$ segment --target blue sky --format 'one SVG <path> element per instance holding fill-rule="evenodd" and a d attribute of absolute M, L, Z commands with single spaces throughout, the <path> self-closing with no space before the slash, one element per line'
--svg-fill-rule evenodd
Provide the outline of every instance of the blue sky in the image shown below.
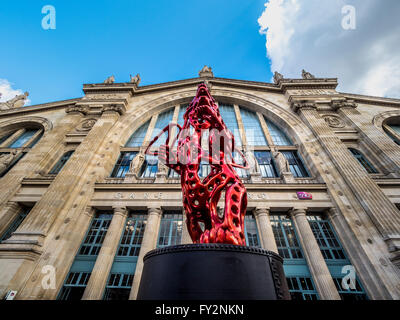
<path fill-rule="evenodd" d="M 0 85 L 1 101 L 5 101 L 25 91 L 30 91 L 29 104 L 37 104 L 83 96 L 81 84 L 101 82 L 110 75 L 114 74 L 117 82 L 129 82 L 129 75 L 140 74 L 144 85 L 196 77 L 200 69 L 205 65 L 211 66 L 216 77 L 272 82 L 272 71 L 278 71 L 288 78 L 300 78 L 302 68 L 319 77 L 337 77 L 339 81 L 338 91 L 400 99 L 400 0 L 392 0 L 168 0 L 139 1 L 132 0 L 2 0 L 0 8 Z M 42 29 L 42 8 L 47 4 L 56 8 L 56 30 L 46 30 Z M 353 9 L 354 29 L 344 29 L 343 22 L 348 16 L 344 8 L 349 6 Z"/>
<path fill-rule="evenodd" d="M 77 1 L 53 0 L 39 1 L 3 0 L 0 10 L 0 37 L 2 44 L 0 52 L 0 79 L 7 79 L 13 87 L 25 91 L 29 91 L 31 104 L 36 104 L 82 96 L 82 83 L 102 82 L 109 75 L 114 74 L 117 82 L 129 82 L 129 74 L 140 73 L 144 85 L 195 77 L 205 64 L 210 65 L 213 69 L 215 76 L 220 77 L 261 81 L 270 81 L 272 75 L 269 66 L 269 61 L 266 57 L 265 36 L 259 33 L 259 26 L 257 20 L 264 8 L 264 0 L 245 1 L 241 0 L 205 0 L 201 1 L 177 0 L 138 1 L 134 0 L 93 0 Z M 56 10 L 56 30 L 42 30 L 41 21 L 45 15 L 41 13 L 42 6 L 52 4 Z"/>

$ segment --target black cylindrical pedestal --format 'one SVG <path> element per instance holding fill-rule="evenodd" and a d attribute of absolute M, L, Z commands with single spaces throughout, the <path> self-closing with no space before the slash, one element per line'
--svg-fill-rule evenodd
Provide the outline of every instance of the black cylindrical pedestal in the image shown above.
<path fill-rule="evenodd" d="M 222 244 L 190 244 L 184 245 L 171 246 L 153 250 L 145 255 L 143 271 L 137 298 L 139 300 L 286 300 L 290 298 L 282 264 L 282 257 L 272 252 L 257 248 Z"/>

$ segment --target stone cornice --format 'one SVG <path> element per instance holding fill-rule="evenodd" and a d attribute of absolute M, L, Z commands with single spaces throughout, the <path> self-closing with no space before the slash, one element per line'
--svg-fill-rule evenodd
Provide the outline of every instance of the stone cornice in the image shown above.
<path fill-rule="evenodd" d="M 316 78 L 314 79 L 283 79 L 278 82 L 279 87 L 284 94 L 287 90 L 316 89 L 336 89 L 338 83 L 337 78 Z"/>
<path fill-rule="evenodd" d="M 346 98 L 349 98 L 353 100 L 358 103 L 369 104 L 378 105 L 391 106 L 396 107 L 400 107 L 400 99 L 371 96 L 355 94 L 347 93 L 339 93 L 342 95 Z"/>
<path fill-rule="evenodd" d="M 119 191 L 128 190 L 126 191 L 135 190 L 150 190 L 155 192 L 158 191 L 181 191 L 182 189 L 180 184 L 151 184 L 125 183 L 121 184 L 99 183 L 95 183 L 95 191 L 111 191 L 115 190 Z M 256 190 L 263 191 L 267 190 L 271 191 L 278 190 L 300 190 L 304 191 L 311 190 L 319 190 L 326 191 L 327 189 L 326 184 L 299 184 L 296 183 L 292 184 L 246 184 L 246 188 L 248 191 L 252 191 Z"/>
<path fill-rule="evenodd" d="M 41 104 L 24 107 L 18 108 L 2 111 L 0 111 L 0 117 L 12 115 L 13 116 L 18 115 L 18 116 L 36 112 L 41 111 L 45 111 L 51 109 L 63 108 L 74 105 L 79 102 L 82 98 L 76 98 L 72 99 L 64 100 Z"/>

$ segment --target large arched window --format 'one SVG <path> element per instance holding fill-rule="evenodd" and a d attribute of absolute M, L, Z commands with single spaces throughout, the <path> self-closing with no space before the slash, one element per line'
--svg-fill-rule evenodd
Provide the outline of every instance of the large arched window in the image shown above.
<path fill-rule="evenodd" d="M 4 130 L 2 134 L 0 134 L 0 177 L 3 177 L 19 160 L 23 158 L 26 153 L 38 142 L 43 134 L 43 129 L 39 128 L 31 127 L 27 127 L 27 128 Z"/>
<path fill-rule="evenodd" d="M 271 155 L 271 149 L 273 148 L 283 154 L 289 162 L 290 170 L 295 178 L 308 177 L 309 175 L 297 151 L 297 148 L 279 126 L 261 114 L 250 110 L 242 106 L 225 103 L 218 103 L 220 113 L 226 125 L 234 135 L 236 147 L 243 152 L 254 149 L 254 154 L 260 168 L 261 174 L 264 178 L 275 178 L 279 177 L 279 171 L 276 167 Z M 188 104 L 183 104 L 166 110 L 159 114 L 153 115 L 154 128 L 150 127 L 150 119 L 133 133 L 123 149 L 121 150 L 121 154 L 110 176 L 115 177 L 123 178 L 128 171 L 132 160 L 144 145 L 152 140 L 165 127 L 170 123 L 176 121 L 181 127 L 184 123 L 183 116 L 187 109 Z M 139 172 L 140 177 L 145 178 L 152 178 L 156 177 L 158 165 L 157 158 L 147 156 Z M 199 170 L 199 175 L 204 178 L 210 171 L 209 163 L 202 163 Z M 241 178 L 246 179 L 250 177 L 249 171 L 241 169 L 235 169 Z M 153 148 L 159 147 L 166 139 L 166 132 L 153 144 Z M 171 169 L 167 177 L 176 179 L 180 177 Z M 236 162 L 240 164 L 242 160 L 237 153 L 232 154 Z M 201 143 L 204 148 L 208 147 L 207 143 Z M 174 127 L 175 133 L 172 133 L 171 137 L 176 136 L 176 130 Z M 238 129 L 243 127 L 243 132 Z M 204 132 L 204 136 L 207 136 L 207 132 Z M 176 148 L 177 143 L 172 147 Z M 175 114 L 178 118 L 173 118 Z M 144 141 L 146 136 L 148 141 Z"/>

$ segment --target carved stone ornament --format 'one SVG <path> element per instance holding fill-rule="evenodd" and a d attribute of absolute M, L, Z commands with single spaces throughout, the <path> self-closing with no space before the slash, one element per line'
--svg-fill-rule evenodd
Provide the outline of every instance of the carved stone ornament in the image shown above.
<path fill-rule="evenodd" d="M 18 156 L 21 151 L 17 150 L 13 150 L 9 153 L 5 153 L 0 155 L 0 174 L 4 172 L 8 167 Z"/>
<path fill-rule="evenodd" d="M 137 76 L 132 77 L 132 75 L 130 75 L 130 83 L 132 83 L 137 86 L 139 86 L 141 79 L 140 75 L 138 74 L 135 75 Z"/>
<path fill-rule="evenodd" d="M 66 108 L 66 113 L 78 112 L 83 114 L 85 115 L 89 112 L 89 108 L 88 106 L 76 105 L 72 105 Z"/>
<path fill-rule="evenodd" d="M 290 166 L 288 161 L 282 153 L 278 151 L 273 151 L 272 154 L 273 157 L 278 170 L 280 175 L 284 174 L 285 173 L 290 173 Z"/>
<path fill-rule="evenodd" d="M 124 106 L 122 105 L 110 104 L 112 105 L 107 105 L 103 106 L 102 111 L 103 112 L 109 111 L 113 111 L 119 113 L 121 115 L 123 115 L 125 112 L 126 111 Z"/>
<path fill-rule="evenodd" d="M 280 83 L 278 82 L 284 79 L 283 75 L 276 71 L 275 70 L 274 77 L 274 83 L 276 84 Z"/>
<path fill-rule="evenodd" d="M 328 125 L 329 127 L 334 128 L 343 128 L 346 126 L 344 122 L 338 117 L 332 115 L 328 115 L 323 117 L 325 121 Z"/>
<path fill-rule="evenodd" d="M 86 119 L 80 123 L 76 129 L 78 131 L 87 131 L 91 130 L 91 129 L 94 125 L 96 123 L 96 119 Z"/>
<path fill-rule="evenodd" d="M 302 72 L 302 78 L 305 79 L 315 79 L 315 76 L 308 72 L 303 69 Z"/>
<path fill-rule="evenodd" d="M 296 112 L 300 109 L 314 109 L 316 108 L 316 104 L 314 102 L 310 101 L 306 101 L 302 102 L 296 102 L 292 103 L 291 107 L 294 112 Z"/>
<path fill-rule="evenodd" d="M 334 99 L 331 103 L 331 105 L 332 109 L 336 111 L 337 110 L 341 108 L 357 108 L 357 104 L 353 101 L 355 100 L 342 100 L 336 101 Z"/>
<path fill-rule="evenodd" d="M 199 77 L 214 77 L 212 70 L 212 68 L 208 66 L 204 66 L 199 73 Z"/>
<path fill-rule="evenodd" d="M 26 92 L 23 94 L 17 95 L 13 98 L 5 102 L 0 103 L 0 111 L 23 107 L 29 94 L 30 93 Z M 1 98 L 1 93 L 0 96 Z"/>
<path fill-rule="evenodd" d="M 103 82 L 106 84 L 111 84 L 115 82 L 115 78 L 112 74 L 112 76 L 110 76 Z"/>

